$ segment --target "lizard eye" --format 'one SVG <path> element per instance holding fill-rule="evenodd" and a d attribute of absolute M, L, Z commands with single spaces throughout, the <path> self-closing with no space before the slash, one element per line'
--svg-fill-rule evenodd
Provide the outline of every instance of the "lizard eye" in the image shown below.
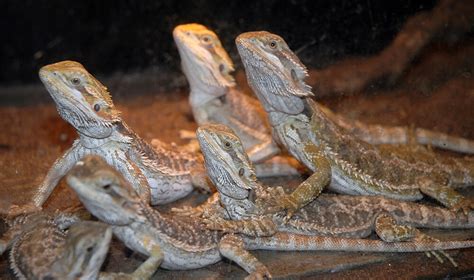
<path fill-rule="evenodd" d="M 209 44 L 211 41 L 211 37 L 209 36 L 204 36 L 201 38 L 202 42 L 203 42 L 207 44 Z"/>
<path fill-rule="evenodd" d="M 277 42 L 275 41 L 271 41 L 269 44 L 270 48 L 275 49 L 277 46 Z"/>
<path fill-rule="evenodd" d="M 103 186 L 104 191 L 105 190 L 109 190 L 111 186 L 109 185 L 111 184 L 107 184 Z"/>
<path fill-rule="evenodd" d="M 224 144 L 225 149 L 229 149 L 233 146 L 232 145 L 229 141 L 225 141 Z"/>
<path fill-rule="evenodd" d="M 86 249 L 88 251 L 86 252 L 91 252 L 93 249 L 93 247 L 91 246 Z"/>
<path fill-rule="evenodd" d="M 74 85 L 79 85 L 81 81 L 80 79 L 75 77 L 76 78 L 72 78 L 71 81 L 71 83 Z"/>
<path fill-rule="evenodd" d="M 99 104 L 95 104 L 94 107 L 93 107 L 96 112 L 100 111 L 101 108 Z"/>
<path fill-rule="evenodd" d="M 226 69 L 225 68 L 224 64 L 220 64 L 219 67 L 219 71 L 222 72 Z"/>

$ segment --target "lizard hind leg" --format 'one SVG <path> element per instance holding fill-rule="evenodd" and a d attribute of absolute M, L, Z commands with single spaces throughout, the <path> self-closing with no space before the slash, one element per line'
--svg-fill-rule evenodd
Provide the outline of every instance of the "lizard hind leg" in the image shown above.
<path fill-rule="evenodd" d="M 158 245 L 153 245 L 149 252 L 151 253 L 147 260 L 140 265 L 132 274 L 120 272 L 119 273 L 111 272 L 101 272 L 98 279 L 103 280 L 140 280 L 144 279 L 146 280 L 151 278 L 158 268 L 163 260 L 164 255 L 161 249 Z"/>
<path fill-rule="evenodd" d="M 161 264 L 164 258 L 164 254 L 160 247 L 157 245 L 153 245 L 151 249 L 150 251 L 149 249 L 150 255 L 147 260 L 140 265 L 133 273 L 132 276 L 136 279 L 150 279 L 151 277 L 155 272 Z"/>
<path fill-rule="evenodd" d="M 421 192 L 435 199 L 445 206 L 451 210 L 456 211 L 461 210 L 467 215 L 470 210 L 474 209 L 474 202 L 472 199 L 464 197 L 451 187 L 444 185 L 437 184 L 434 180 L 425 177 L 417 180 L 418 185 Z"/>
<path fill-rule="evenodd" d="M 254 256 L 244 247 L 244 243 L 241 237 L 233 234 L 228 234 L 222 238 L 219 244 L 219 250 L 222 255 L 227 258 L 235 262 L 250 274 L 246 279 L 263 279 L 264 277 L 271 278 L 271 275 L 267 267 L 262 263 Z"/>
<path fill-rule="evenodd" d="M 376 217 L 375 222 L 375 230 L 377 234 L 383 241 L 388 242 L 400 242 L 407 241 L 424 242 L 428 242 L 439 241 L 434 238 L 423 233 L 417 229 L 411 226 L 398 224 L 395 219 L 391 216 L 387 214 L 381 214 Z M 447 259 L 456 267 L 458 266 L 454 260 L 449 254 L 442 250 L 437 251 L 425 251 L 426 256 L 431 257 L 432 254 L 441 264 L 445 261 L 442 259 L 442 255 Z"/>

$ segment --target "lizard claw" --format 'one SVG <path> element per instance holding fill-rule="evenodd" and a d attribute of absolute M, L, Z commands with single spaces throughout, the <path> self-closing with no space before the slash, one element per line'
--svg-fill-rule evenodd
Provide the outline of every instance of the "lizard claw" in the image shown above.
<path fill-rule="evenodd" d="M 251 273 L 246 277 L 245 276 L 245 280 L 257 280 L 270 279 L 272 278 L 271 274 L 266 266 L 262 264 L 257 267 L 256 270 Z"/>
<path fill-rule="evenodd" d="M 449 260 L 454 267 L 458 267 L 457 263 L 448 253 L 443 250 L 438 250 L 436 251 L 426 251 L 425 254 L 428 258 L 431 258 L 431 256 L 434 256 L 440 263 L 444 263 L 443 256 L 448 260 Z M 421 233 L 420 232 L 416 238 L 417 243 L 418 242 L 439 242 L 439 240 L 435 238 L 425 234 Z"/>

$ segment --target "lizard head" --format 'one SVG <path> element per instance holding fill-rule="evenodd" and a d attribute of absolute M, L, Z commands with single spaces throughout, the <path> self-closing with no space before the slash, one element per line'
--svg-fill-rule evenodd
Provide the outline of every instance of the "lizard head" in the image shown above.
<path fill-rule="evenodd" d="M 68 279 L 95 279 L 98 277 L 100 268 L 107 254 L 112 235 L 112 229 L 107 225 L 99 222 L 83 221 L 75 224 L 70 227 L 67 233 L 65 251 L 52 266 L 51 272 L 56 275 L 61 275 Z"/>
<path fill-rule="evenodd" d="M 63 119 L 67 121 L 77 129 L 79 133 L 95 138 L 104 138 L 109 136 L 112 131 L 112 125 L 120 120 L 119 113 L 115 108 L 110 95 L 106 88 L 87 71 L 80 63 L 72 61 L 63 61 L 42 67 L 39 72 L 40 78 L 55 102 L 59 113 Z"/>
<path fill-rule="evenodd" d="M 119 172 L 105 162 L 101 157 L 94 155 L 88 155 L 79 161 L 75 165 L 68 174 L 66 178 L 68 184 L 77 194 L 79 198 L 89 212 L 104 222 L 115 225 L 127 225 L 136 220 L 136 210 L 142 201 L 137 193 Z"/>
<path fill-rule="evenodd" d="M 188 24 L 178 25 L 173 31 L 173 37 L 178 48 L 181 59 L 182 68 L 190 83 L 195 82 L 203 83 L 207 86 L 218 87 L 231 87 L 235 85 L 234 79 L 231 73 L 234 69 L 232 61 L 222 45 L 218 37 L 215 33 L 204 26 L 199 24 L 192 23 Z"/>
<path fill-rule="evenodd" d="M 199 127 L 197 131 L 197 137 L 204 157 L 207 170 L 210 177 L 220 194 L 236 199 L 246 199 L 250 196 L 250 191 L 257 181 L 255 172 L 240 140 L 230 128 L 226 126 L 217 124 L 208 124 Z"/>
<path fill-rule="evenodd" d="M 286 43 L 280 36 L 264 31 L 257 32 L 247 32 L 240 35 L 236 38 L 236 45 L 245 68 L 248 81 L 257 96 L 267 111 L 275 111 L 284 112 L 290 114 L 298 114 L 304 110 L 304 105 L 301 98 L 304 97 L 312 96 L 311 87 L 306 84 L 304 80 L 308 75 L 306 68 L 295 54 L 291 50 Z"/>

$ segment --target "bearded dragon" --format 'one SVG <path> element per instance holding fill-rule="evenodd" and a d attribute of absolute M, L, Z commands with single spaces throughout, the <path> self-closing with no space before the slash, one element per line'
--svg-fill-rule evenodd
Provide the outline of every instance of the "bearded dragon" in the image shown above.
<path fill-rule="evenodd" d="M 218 192 L 205 203 L 195 208 L 172 209 L 176 213 L 205 218 L 209 228 L 234 233 L 241 233 L 252 236 L 270 236 L 278 232 L 285 232 L 309 235 L 318 235 L 363 238 L 375 231 L 381 239 L 387 242 L 429 239 L 433 239 L 421 232 L 414 227 L 439 228 L 474 228 L 474 211 L 467 215 L 450 211 L 445 209 L 408 202 L 402 202 L 378 196 L 368 196 L 322 195 L 312 202 L 305 201 L 302 192 L 308 191 L 308 182 L 304 182 L 289 195 L 280 187 L 266 187 L 257 180 L 252 164 L 245 152 L 242 143 L 236 134 L 229 127 L 214 124 L 198 127 L 197 136 L 200 143 L 209 176 L 216 187 Z M 288 216 L 274 210 L 286 208 L 289 203 L 295 212 Z M 455 264 L 449 256 L 441 252 L 451 260 Z M 322 182 L 329 181 L 322 178 Z M 438 253 L 432 252 L 437 257 Z"/>
<path fill-rule="evenodd" d="M 420 200 L 424 194 L 437 200 L 447 207 L 453 210 L 461 209 L 467 212 L 474 207 L 474 202 L 456 192 L 453 188 L 457 186 L 474 185 L 474 161 L 453 159 L 455 165 L 449 165 L 443 162 L 428 163 L 424 162 L 414 163 L 397 156 L 393 152 L 390 157 L 374 146 L 357 138 L 343 130 L 328 117 L 316 102 L 311 99 L 312 94 L 311 89 L 303 80 L 308 76 L 306 68 L 281 37 L 267 32 L 245 32 L 237 37 L 236 43 L 246 71 L 247 80 L 268 114 L 274 138 L 302 163 L 317 174 L 322 172 L 312 160 L 312 153 L 321 154 L 329 160 L 331 168 L 331 182 L 329 187 L 337 192 L 354 195 L 382 195 L 386 197 L 401 200 Z"/>
<path fill-rule="evenodd" d="M 224 257 L 233 261 L 249 272 L 251 277 L 271 277 L 270 271 L 247 250 L 265 249 L 270 250 L 326 250 L 400 252 L 441 250 L 474 246 L 474 241 L 455 241 L 437 242 L 427 241 L 386 243 L 377 240 L 355 239 L 347 239 L 335 237 L 308 236 L 286 233 L 277 233 L 269 237 L 252 237 L 236 234 L 228 234 L 208 229 L 201 219 L 164 213 L 152 208 L 144 201 L 121 175 L 98 156 L 88 155 L 77 163 L 67 176 L 67 181 L 87 209 L 100 220 L 110 224 L 115 235 L 130 248 L 145 255 L 162 260 L 161 267 L 168 269 L 179 270 L 200 268 L 218 262 Z"/>
<path fill-rule="evenodd" d="M 189 102 L 193 112 L 194 118 L 199 125 L 210 123 L 222 123 L 232 128 L 241 139 L 250 158 L 254 162 L 260 162 L 273 156 L 280 152 L 277 144 L 272 140 L 271 131 L 265 111 L 257 100 L 241 92 L 235 83 L 232 73 L 234 69 L 233 63 L 216 34 L 203 25 L 193 23 L 176 26 L 173 32 L 173 36 L 180 55 L 182 68 L 190 86 Z M 390 127 L 379 125 L 371 125 L 358 121 L 353 121 L 336 114 L 326 107 L 319 105 L 329 118 L 343 128 L 363 140 L 373 144 L 407 144 L 416 143 L 430 145 L 439 148 L 474 154 L 474 141 L 445 134 L 421 128 L 414 128 L 399 126 Z"/>
<path fill-rule="evenodd" d="M 111 231 L 106 224 L 87 222 L 81 222 L 76 215 L 61 214 L 53 215 L 40 212 L 28 215 L 19 216 L 12 222 L 11 227 L 0 239 L 0 254 L 11 247 L 10 259 L 11 267 L 18 279 L 45 279 L 51 277 L 60 279 L 97 278 L 100 267 L 106 256 L 111 236 Z"/>
<path fill-rule="evenodd" d="M 120 117 L 120 112 L 115 108 L 107 88 L 92 76 L 80 63 L 72 61 L 64 61 L 42 67 L 39 73 L 40 78 L 56 104 L 59 115 L 76 129 L 79 137 L 73 144 L 53 165 L 38 189 L 33 199 L 34 207 L 40 207 L 52 192 L 58 182 L 75 163 L 79 159 L 88 154 L 98 154 L 102 156 L 124 174 L 125 178 L 131 182 L 138 192 L 154 205 L 167 203 L 176 200 L 185 196 L 193 190 L 193 185 L 207 188 L 202 160 L 194 155 L 164 146 L 153 148 L 136 134 Z"/>
<path fill-rule="evenodd" d="M 150 263 L 144 263 L 132 274 L 106 272 L 99 272 L 106 257 L 113 232 L 110 227 L 104 223 L 88 221 L 81 221 L 76 214 L 47 214 L 43 212 L 36 213 L 16 217 L 10 228 L 0 240 L 0 253 L 11 247 L 10 258 L 11 267 L 16 277 L 22 279 L 90 279 L 113 280 L 128 280 L 149 279 L 155 271 L 149 269 Z"/>

